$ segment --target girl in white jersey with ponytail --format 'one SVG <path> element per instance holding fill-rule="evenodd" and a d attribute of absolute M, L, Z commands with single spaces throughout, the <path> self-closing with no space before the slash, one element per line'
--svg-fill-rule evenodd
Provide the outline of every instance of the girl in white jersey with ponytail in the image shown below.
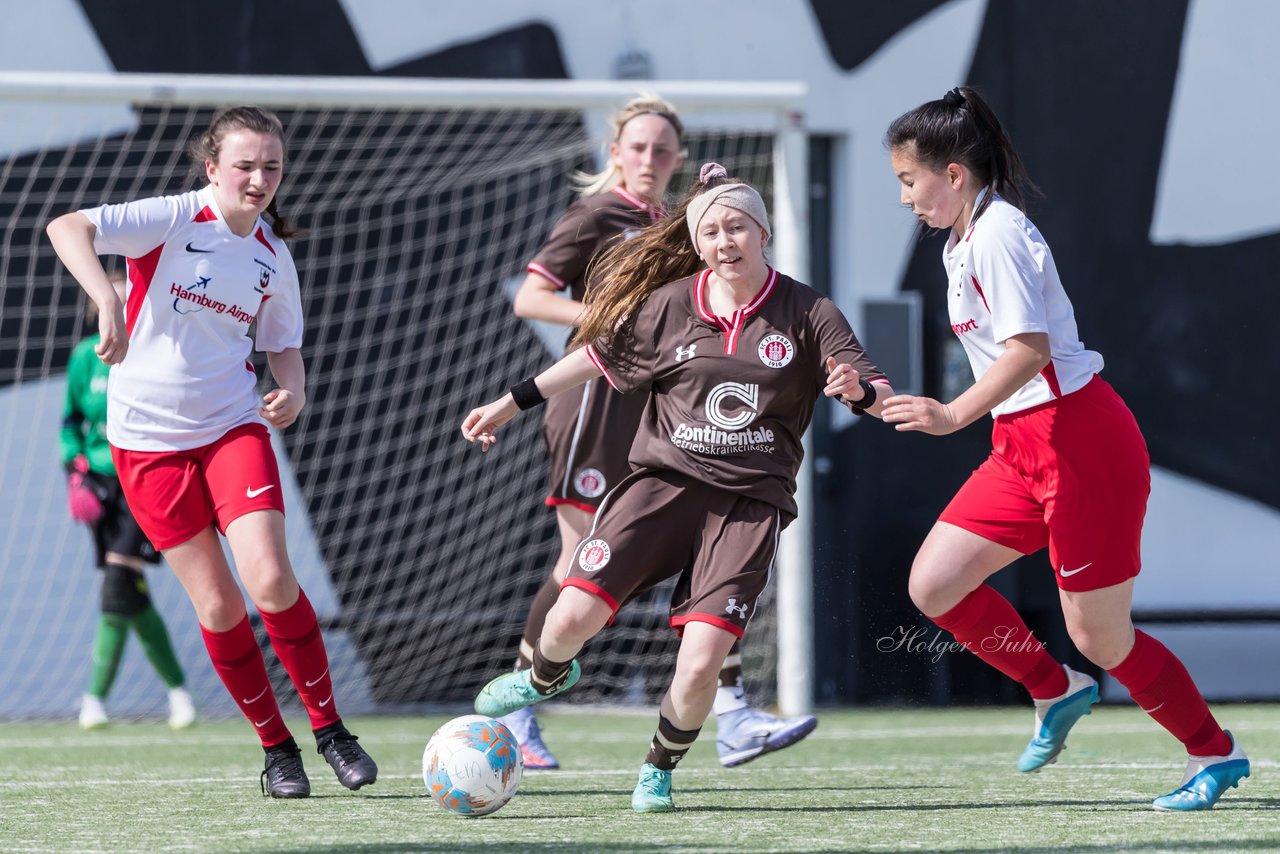
<path fill-rule="evenodd" d="M 1098 699 L 1096 681 L 1057 663 L 1032 635 L 1010 603 L 984 581 L 1019 557 L 1048 546 L 1069 633 L 1080 652 L 1126 687 L 1137 704 L 1186 747 L 1190 759 L 1181 786 L 1152 802 L 1156 810 L 1206 810 L 1249 773 L 1249 762 L 1236 740 L 1218 725 L 1183 664 L 1160 642 L 1133 627 L 1130 616 L 1134 580 L 1140 569 L 1140 535 L 1151 483 L 1145 441 L 1125 403 L 1099 375 L 1103 357 L 1084 347 L 1047 243 L 1024 213 L 1021 186 L 1031 186 L 1021 161 L 995 114 L 974 90 L 962 86 L 899 117 L 888 128 L 886 142 L 905 203 L 926 227 L 950 230 L 944 253 L 950 320 L 970 359 L 977 382 L 950 403 L 902 394 L 886 400 L 883 419 L 904 430 L 946 435 L 993 414 L 993 451 L 946 508 L 916 556 L 908 582 L 912 600 L 927 616 L 980 658 L 1027 688 L 1036 706 L 1035 734 L 1017 763 L 1022 772 L 1036 771 L 1057 759 L 1071 727 Z"/>
<path fill-rule="evenodd" d="M 297 273 L 284 240 L 295 233 L 278 213 L 275 198 L 284 166 L 284 130 L 277 116 L 252 106 L 221 110 L 191 147 L 192 160 L 209 184 L 196 192 L 85 209 L 58 217 L 46 229 L 58 256 L 99 308 L 99 357 L 109 365 L 107 436 L 126 499 L 147 538 L 160 550 L 191 598 L 214 669 L 258 734 L 266 755 L 262 791 L 274 797 L 306 797 L 311 793 L 298 746 L 284 723 L 241 594 L 222 550 L 219 531 L 228 539 L 241 580 L 258 609 L 272 644 L 307 710 L 318 748 L 345 787 L 355 789 L 375 781 L 378 768 L 338 717 L 325 647 L 314 611 L 294 576 L 286 551 L 280 477 L 266 425 L 284 429 L 296 420 L 305 402 L 301 304 Z M 128 287 L 122 304 L 97 255 L 115 254 L 127 257 Z M 266 358 L 277 386 L 259 400 L 250 353 L 255 342 Z"/>

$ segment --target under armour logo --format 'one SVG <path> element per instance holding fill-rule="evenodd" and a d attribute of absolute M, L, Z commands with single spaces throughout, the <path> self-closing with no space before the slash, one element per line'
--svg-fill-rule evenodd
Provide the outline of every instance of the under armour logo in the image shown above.
<path fill-rule="evenodd" d="M 696 348 L 696 343 L 690 345 L 687 347 L 677 346 L 676 350 L 675 361 L 678 363 L 694 357 Z"/>
<path fill-rule="evenodd" d="M 745 618 L 749 606 L 746 602 L 738 606 L 736 598 L 729 598 L 725 611 L 728 614 L 738 613 L 739 618 Z"/>

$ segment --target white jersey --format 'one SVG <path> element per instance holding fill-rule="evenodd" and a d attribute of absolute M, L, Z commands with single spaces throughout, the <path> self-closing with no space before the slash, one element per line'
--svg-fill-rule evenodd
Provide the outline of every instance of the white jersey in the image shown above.
<path fill-rule="evenodd" d="M 1005 350 L 1004 340 L 1023 333 L 1048 333 L 1051 359 L 1041 373 L 992 410 L 993 416 L 1021 411 L 1053 400 L 1080 389 L 1104 366 L 1101 354 L 1085 349 L 1080 340 L 1072 307 L 1059 278 L 1049 246 L 1034 225 L 1017 208 L 997 195 L 978 219 L 971 222 L 962 240 L 953 233 L 942 254 L 948 277 L 948 307 L 952 328 L 962 342 L 976 378 L 981 378 Z"/>
<path fill-rule="evenodd" d="M 209 186 L 198 191 L 82 210 L 97 230 L 93 248 L 100 254 L 119 254 L 127 257 L 128 277 L 125 312 L 130 346 L 123 362 L 111 368 L 108 385 L 107 439 L 118 448 L 139 451 L 185 450 L 211 444 L 233 428 L 248 423 L 261 422 L 254 369 L 248 360 L 253 344 L 247 333 L 256 319 L 257 350 L 275 353 L 302 345 L 302 313 L 297 273 L 287 247 L 260 218 L 247 238 L 233 234 L 220 213 Z"/>

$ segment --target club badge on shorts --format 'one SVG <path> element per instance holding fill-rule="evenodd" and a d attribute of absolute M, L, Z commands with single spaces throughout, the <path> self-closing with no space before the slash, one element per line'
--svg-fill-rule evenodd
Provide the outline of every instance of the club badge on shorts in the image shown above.
<path fill-rule="evenodd" d="M 578 472 L 574 480 L 575 490 L 581 495 L 587 498 L 597 498 L 606 491 L 606 480 L 602 472 L 595 468 L 584 468 Z"/>
<path fill-rule="evenodd" d="M 773 334 L 762 339 L 758 347 L 758 355 L 763 364 L 771 368 L 782 368 L 793 359 L 795 352 L 794 346 L 790 340 L 780 334 Z"/>
<path fill-rule="evenodd" d="M 590 572 L 598 570 L 607 564 L 611 556 L 611 550 L 607 542 L 602 539 L 593 539 L 580 546 L 578 562 L 583 571 Z"/>

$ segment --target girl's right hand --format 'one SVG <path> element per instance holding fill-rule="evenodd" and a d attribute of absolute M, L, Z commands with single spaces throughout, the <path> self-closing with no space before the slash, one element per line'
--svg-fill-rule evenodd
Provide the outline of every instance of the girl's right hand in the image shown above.
<path fill-rule="evenodd" d="M 468 415 L 461 426 L 462 433 L 468 441 L 474 443 L 478 441 L 482 444 L 482 452 L 487 452 L 491 444 L 496 444 L 495 430 L 512 419 L 519 411 L 514 402 L 512 395 L 508 393 L 501 398 L 474 410 Z"/>
<path fill-rule="evenodd" d="M 100 307 L 98 318 L 100 341 L 95 347 L 95 351 L 101 360 L 108 365 L 120 364 L 124 359 L 128 349 L 128 333 L 125 320 L 123 304 L 117 300 L 105 310 Z"/>

